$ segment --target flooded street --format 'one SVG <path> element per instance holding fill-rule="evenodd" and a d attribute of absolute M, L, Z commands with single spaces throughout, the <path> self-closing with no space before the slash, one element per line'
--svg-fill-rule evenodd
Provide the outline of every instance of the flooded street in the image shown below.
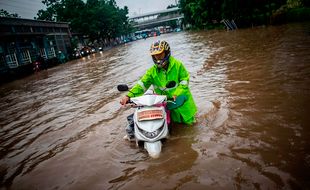
<path fill-rule="evenodd" d="M 310 189 L 310 51 L 310 23 L 305 23 L 263 28 L 243 29 L 231 32 L 219 31 L 184 32 L 167 34 L 130 43 L 49 69 L 23 79 L 0 86 L 0 173 L 1 189 L 93 189 L 172 189 Z M 134 109 L 122 108 L 118 101 L 124 94 L 117 91 L 116 86 L 121 83 L 133 85 L 153 63 L 148 53 L 150 45 L 155 39 L 164 39 L 170 44 L 173 56 L 183 62 L 191 75 L 190 87 L 198 108 L 197 122 L 193 127 L 174 126 L 171 137 L 164 143 L 162 153 L 158 159 L 150 159 L 146 151 L 122 139 L 125 134 L 126 116 L 132 113 Z"/>

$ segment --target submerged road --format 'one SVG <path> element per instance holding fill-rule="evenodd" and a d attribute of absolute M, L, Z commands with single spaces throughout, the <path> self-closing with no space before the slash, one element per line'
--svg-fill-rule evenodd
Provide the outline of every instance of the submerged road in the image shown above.
<path fill-rule="evenodd" d="M 310 25 L 305 23 L 263 28 L 245 29 L 232 32 L 220 31 L 184 32 L 168 34 L 119 46 L 115 48 L 64 64 L 17 81 L 0 86 L 0 180 L 2 189 L 93 189 L 181 189 L 306 189 L 310 187 L 310 53 Z M 134 110 L 121 108 L 119 101 L 124 94 L 117 91 L 116 84 L 125 83 L 132 86 L 152 64 L 152 60 L 148 53 L 150 45 L 155 39 L 163 39 L 169 42 L 172 50 L 172 55 L 184 63 L 191 75 L 190 87 L 198 108 L 197 122 L 193 127 L 175 126 L 171 138 L 164 143 L 162 152 L 159 159 L 151 159 L 144 150 L 122 139 L 125 134 L 126 117 Z"/>

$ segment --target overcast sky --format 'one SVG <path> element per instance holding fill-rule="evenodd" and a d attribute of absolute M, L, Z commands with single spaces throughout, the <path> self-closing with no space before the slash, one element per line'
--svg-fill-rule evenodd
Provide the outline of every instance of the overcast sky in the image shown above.
<path fill-rule="evenodd" d="M 121 8 L 125 6 L 127 6 L 129 10 L 129 16 L 133 16 L 137 14 L 142 14 L 166 9 L 167 5 L 175 4 L 176 0 L 116 0 L 117 5 Z M 38 15 L 36 15 L 39 9 L 45 9 L 44 5 L 42 4 L 41 0 L 0 0 L 0 9 L 2 9 L 6 10 L 10 13 L 16 13 L 23 18 L 24 18 L 32 19 Z"/>

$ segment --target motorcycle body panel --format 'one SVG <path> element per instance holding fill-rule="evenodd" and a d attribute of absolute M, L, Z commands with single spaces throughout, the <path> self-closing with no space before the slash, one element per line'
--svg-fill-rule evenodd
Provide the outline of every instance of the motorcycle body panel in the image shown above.
<path fill-rule="evenodd" d="M 137 145 L 139 141 L 144 141 L 144 147 L 148 152 L 151 157 L 156 158 L 158 157 L 161 151 L 161 145 L 162 147 L 161 139 L 167 138 L 169 135 L 167 120 L 167 115 L 165 107 L 163 103 L 167 100 L 166 96 L 160 95 L 143 95 L 143 96 L 132 98 L 130 99 L 138 106 L 134 113 L 134 133 L 136 140 Z"/>
<path fill-rule="evenodd" d="M 156 95 L 152 94 L 150 95 L 145 95 L 138 97 L 131 98 L 131 101 L 138 105 L 149 106 L 151 106 L 162 103 L 166 100 L 166 96 L 162 95 Z"/>

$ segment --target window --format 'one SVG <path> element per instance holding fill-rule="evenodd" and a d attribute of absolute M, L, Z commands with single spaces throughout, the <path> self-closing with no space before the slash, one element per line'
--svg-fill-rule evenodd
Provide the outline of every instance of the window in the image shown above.
<path fill-rule="evenodd" d="M 24 64 L 28 64 L 32 62 L 31 59 L 31 57 L 28 49 L 23 49 L 25 50 L 21 50 L 21 60 Z"/>

